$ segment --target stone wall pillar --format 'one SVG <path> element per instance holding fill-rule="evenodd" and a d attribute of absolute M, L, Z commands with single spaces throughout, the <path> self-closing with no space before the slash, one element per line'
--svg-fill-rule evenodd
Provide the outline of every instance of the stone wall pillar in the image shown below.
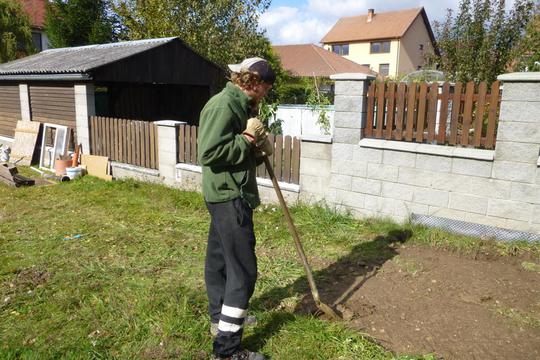
<path fill-rule="evenodd" d="M 83 153 L 90 154 L 89 116 L 95 116 L 95 105 L 94 84 L 76 84 L 74 87 L 75 101 L 76 123 L 77 143 L 82 145 Z"/>
<path fill-rule="evenodd" d="M 375 77 L 371 75 L 357 73 L 333 74 L 330 79 L 335 80 L 335 93 L 334 106 L 335 106 L 333 143 L 352 144 L 357 145 L 362 136 L 362 130 L 365 126 L 365 120 L 367 108 L 367 100 L 366 96 L 369 84 Z"/>
<path fill-rule="evenodd" d="M 511 182 L 510 196 L 509 200 L 498 200 L 490 199 L 488 210 L 488 215 L 497 216 L 504 216 L 512 221 L 512 227 L 540 233 L 540 88 L 540 72 L 503 74 L 497 78 L 503 82 L 502 100 L 501 104 L 492 174 L 492 178 Z"/>
<path fill-rule="evenodd" d="M 19 84 L 20 105 L 21 109 L 21 120 L 24 121 L 31 121 L 30 101 L 29 94 L 28 85 L 26 84 Z"/>
<path fill-rule="evenodd" d="M 160 120 L 153 123 L 157 125 L 158 133 L 158 145 L 159 173 L 165 185 L 171 186 L 175 186 L 176 178 L 176 172 L 178 141 L 178 131 L 180 124 L 187 124 L 184 122 L 169 120 Z"/>
<path fill-rule="evenodd" d="M 365 173 L 364 163 L 359 164 L 354 161 L 354 154 L 358 153 L 359 143 L 362 137 L 362 131 L 366 124 L 367 101 L 367 92 L 370 82 L 376 78 L 371 75 L 356 73 L 335 74 L 330 78 L 335 80 L 334 117 L 334 130 L 332 147 L 330 187 L 328 198 L 328 202 L 339 206 L 344 203 L 343 198 L 348 196 L 347 192 L 351 191 L 353 176 Z M 356 199 L 359 207 L 363 206 L 363 199 Z"/>

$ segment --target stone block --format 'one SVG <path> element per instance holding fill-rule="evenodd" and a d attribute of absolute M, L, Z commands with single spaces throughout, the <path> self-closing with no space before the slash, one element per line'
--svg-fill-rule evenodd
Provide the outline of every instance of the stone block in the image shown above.
<path fill-rule="evenodd" d="M 382 182 L 382 190 L 381 195 L 384 197 L 403 200 L 408 201 L 412 201 L 414 192 L 417 188 L 413 186 L 396 183 L 390 182 Z"/>
<path fill-rule="evenodd" d="M 495 161 L 505 161 L 520 162 L 536 164 L 538 157 L 540 153 L 540 144 L 499 141 L 496 143 L 495 154 Z"/>
<path fill-rule="evenodd" d="M 532 218 L 533 205 L 517 201 L 490 199 L 489 202 L 487 215 L 492 216 L 499 217 L 501 218 L 514 220 L 527 221 L 531 220 Z"/>
<path fill-rule="evenodd" d="M 535 179 L 536 171 L 536 164 L 532 164 L 513 162 L 500 161 L 496 161 L 493 166 L 493 170 L 492 177 L 497 179 L 530 183 L 534 183 Z"/>
<path fill-rule="evenodd" d="M 432 178 L 432 187 L 436 189 L 485 197 L 504 199 L 509 199 L 510 195 L 511 182 L 502 180 L 491 179 L 479 177 L 453 174 L 440 173 L 436 173 Z"/>
<path fill-rule="evenodd" d="M 536 224 L 540 224 L 540 205 L 534 205 L 533 208 L 533 213 L 532 222 Z"/>
<path fill-rule="evenodd" d="M 365 194 L 352 192 L 338 192 L 338 197 L 340 204 L 356 208 L 364 208 Z"/>
<path fill-rule="evenodd" d="M 301 147 L 301 158 L 307 158 L 325 160 L 332 160 L 332 146 L 331 144 L 311 142 L 302 142 Z"/>
<path fill-rule="evenodd" d="M 363 178 L 353 177 L 352 182 L 352 191 L 366 194 L 375 195 L 381 195 L 381 181 Z"/>
<path fill-rule="evenodd" d="M 499 119 L 502 121 L 509 121 L 526 122 L 540 124 L 540 102 L 516 101 L 503 101 L 501 104 Z"/>
<path fill-rule="evenodd" d="M 488 202 L 488 198 L 469 195 L 462 194 L 458 193 L 449 193 L 449 207 L 453 209 L 485 215 L 487 214 Z"/>
<path fill-rule="evenodd" d="M 352 180 L 352 177 L 347 175 L 333 174 L 332 175 L 330 183 L 330 187 L 335 189 L 351 191 Z"/>
<path fill-rule="evenodd" d="M 374 218 L 377 217 L 377 213 L 369 210 L 364 209 L 352 208 L 351 210 L 350 208 L 351 215 L 356 219 Z"/>
<path fill-rule="evenodd" d="M 435 206 L 446 207 L 448 204 L 449 194 L 447 191 L 443 191 L 425 188 L 418 188 L 414 190 L 413 201 L 416 203 Z"/>
<path fill-rule="evenodd" d="M 436 216 L 441 217 L 449 219 L 459 220 L 467 222 L 476 223 L 484 225 L 493 226 L 503 227 L 505 220 L 500 218 L 491 217 L 479 214 L 471 213 L 460 210 L 458 210 L 447 208 L 441 208 L 432 215 Z"/>
<path fill-rule="evenodd" d="M 359 147 L 358 145 L 334 143 L 332 145 L 332 160 L 338 159 L 339 160 L 353 160 L 353 152 Z"/>
<path fill-rule="evenodd" d="M 507 219 L 504 223 L 503 227 L 507 229 L 509 229 L 524 232 L 532 232 L 531 229 L 529 222 L 524 221 L 520 221 Z"/>
<path fill-rule="evenodd" d="M 361 96 L 367 94 L 367 86 L 368 88 L 367 82 L 363 81 L 335 81 L 335 95 L 346 95 Z"/>
<path fill-rule="evenodd" d="M 335 97 L 334 101 L 335 117 L 335 121 L 337 121 L 338 113 L 341 112 L 353 112 L 360 113 L 367 110 L 364 109 L 367 103 L 365 98 L 361 96 L 344 95 L 340 95 Z"/>
<path fill-rule="evenodd" d="M 331 162 L 328 160 L 320 160 L 309 158 L 302 158 L 300 162 L 300 172 L 301 176 L 305 174 L 309 175 L 318 176 L 324 176 L 330 173 L 331 167 Z"/>
<path fill-rule="evenodd" d="M 502 103 L 509 100 L 518 101 L 531 101 L 540 102 L 540 83 L 536 82 L 504 82 L 504 90 L 502 93 Z"/>
<path fill-rule="evenodd" d="M 379 196 L 370 195 L 366 194 L 365 197 L 364 208 L 371 211 L 375 212 L 379 212 L 381 208 L 382 204 L 382 198 Z"/>
<path fill-rule="evenodd" d="M 520 201 L 540 205 L 540 185 L 534 184 L 530 184 L 518 183 L 514 182 L 511 186 L 511 191 L 510 200 Z"/>
<path fill-rule="evenodd" d="M 471 160 L 467 159 L 453 158 L 452 161 L 452 172 L 456 174 L 468 175 L 484 177 L 491 177 L 492 167 L 493 163 L 489 161 Z"/>
<path fill-rule="evenodd" d="M 415 168 L 399 168 L 398 181 L 400 183 L 418 186 L 425 187 L 430 187 L 433 179 L 436 173 L 428 171 L 423 170 L 419 170 Z"/>
<path fill-rule="evenodd" d="M 335 174 L 348 175 L 358 177 L 365 177 L 367 173 L 367 163 L 346 160 L 340 161 L 335 159 L 332 163 L 332 173 Z"/>
<path fill-rule="evenodd" d="M 353 156 L 353 160 L 374 163 L 382 163 L 383 154 L 383 150 L 363 147 L 360 146 L 354 149 Z"/>
<path fill-rule="evenodd" d="M 411 167 L 411 168 L 415 167 L 416 161 L 416 153 L 405 152 L 390 150 L 383 150 L 383 164 L 393 165 L 400 167 Z"/>
<path fill-rule="evenodd" d="M 334 127 L 359 129 L 362 128 L 362 120 L 361 113 L 357 112 L 348 112 L 345 111 L 337 113 L 339 112 L 334 113 Z"/>
<path fill-rule="evenodd" d="M 429 205 L 420 204 L 404 201 L 400 202 L 397 202 L 395 206 L 394 212 L 394 216 L 401 218 L 409 218 L 413 213 L 420 214 L 428 214 Z"/>
<path fill-rule="evenodd" d="M 360 129 L 339 128 L 335 127 L 333 135 L 333 140 L 335 143 L 352 144 L 357 145 L 361 138 L 361 133 Z"/>
<path fill-rule="evenodd" d="M 497 135 L 497 141 L 508 141 L 528 143 L 540 143 L 540 126 L 536 123 L 501 121 L 500 120 L 498 124 Z"/>
<path fill-rule="evenodd" d="M 418 154 L 416 161 L 416 168 L 418 169 L 434 171 L 441 172 L 451 172 L 452 164 L 452 159 L 448 157 L 428 155 L 422 154 Z"/>
<path fill-rule="evenodd" d="M 371 179 L 378 180 L 393 182 L 397 182 L 398 174 L 398 167 L 390 165 L 378 164 L 368 163 L 367 170 L 367 177 Z"/>
<path fill-rule="evenodd" d="M 391 216 L 392 214 L 393 216 L 396 211 L 396 209 L 404 207 L 404 201 L 402 200 L 395 199 L 382 197 L 380 210 L 378 211 L 382 214 Z"/>

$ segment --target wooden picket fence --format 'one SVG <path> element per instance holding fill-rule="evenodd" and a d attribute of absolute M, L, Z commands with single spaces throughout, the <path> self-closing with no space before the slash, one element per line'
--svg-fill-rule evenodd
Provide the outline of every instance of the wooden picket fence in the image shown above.
<path fill-rule="evenodd" d="M 94 155 L 107 156 L 110 160 L 134 165 L 152 169 L 158 169 L 158 148 L 157 127 L 151 122 L 104 117 L 92 116 L 90 119 L 90 152 Z"/>
<path fill-rule="evenodd" d="M 273 166 L 274 172 L 278 181 L 296 184 L 299 184 L 300 160 L 300 139 L 296 137 L 277 135 L 269 135 L 270 141 L 275 144 L 274 153 L 270 159 Z M 181 125 L 178 134 L 178 162 L 188 164 L 197 165 L 197 145 L 198 127 L 193 125 Z M 270 177 L 262 163 L 257 169 L 257 177 L 266 178 Z"/>
<path fill-rule="evenodd" d="M 498 80 L 491 85 L 489 90 L 486 82 L 482 82 L 477 85 L 473 82 L 464 83 L 456 82 L 453 86 L 446 81 L 441 87 L 436 83 L 429 85 L 425 83 L 380 83 L 372 82 L 368 90 L 367 122 L 364 131 L 364 137 L 392 140 L 448 145 L 493 149 L 495 144 L 496 132 L 501 96 L 500 85 Z"/>

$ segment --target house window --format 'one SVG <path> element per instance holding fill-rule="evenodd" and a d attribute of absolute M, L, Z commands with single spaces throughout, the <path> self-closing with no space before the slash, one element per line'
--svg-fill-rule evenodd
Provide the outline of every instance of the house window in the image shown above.
<path fill-rule="evenodd" d="M 379 64 L 379 73 L 381 76 L 385 76 L 385 77 L 389 75 L 389 64 Z"/>
<path fill-rule="evenodd" d="M 371 42 L 370 51 L 372 53 L 389 53 L 390 51 L 390 41 L 385 41 L 383 42 Z"/>
<path fill-rule="evenodd" d="M 43 50 L 41 35 L 41 33 L 39 32 L 34 32 L 33 30 L 32 35 L 33 45 L 38 52 Z"/>
<path fill-rule="evenodd" d="M 368 68 L 370 68 L 370 64 L 362 64 L 362 66 L 364 66 Z"/>
<path fill-rule="evenodd" d="M 333 52 L 339 55 L 349 55 L 349 44 L 338 44 L 336 45 L 332 45 L 332 52 Z"/>
<path fill-rule="evenodd" d="M 424 45 L 423 44 L 419 44 L 419 50 L 422 51 L 424 50 Z"/>

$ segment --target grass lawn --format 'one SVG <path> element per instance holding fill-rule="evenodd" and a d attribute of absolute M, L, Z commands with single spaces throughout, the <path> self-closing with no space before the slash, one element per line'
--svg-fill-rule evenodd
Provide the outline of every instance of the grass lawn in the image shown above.
<path fill-rule="evenodd" d="M 48 186 L 15 189 L 0 185 L 0 359 L 207 359 L 211 351 L 203 273 L 206 237 L 209 218 L 200 194 L 132 181 L 104 182 L 90 176 L 77 181 Z M 255 226 L 258 242 L 259 276 L 250 311 L 260 319 L 258 326 L 245 332 L 245 345 L 278 359 L 432 359 L 431 355 L 392 354 L 365 336 L 347 328 L 345 323 L 329 322 L 310 316 L 296 314 L 292 311 L 308 289 L 281 211 L 275 206 L 262 206 L 255 212 Z M 380 237 L 403 227 L 387 221 L 358 221 L 323 208 L 300 205 L 291 209 L 307 253 L 320 277 L 329 276 L 322 270 L 361 245 L 363 250 L 353 255 L 368 261 L 383 256 Z M 436 230 L 413 227 L 413 237 L 407 241 L 455 248 L 466 253 L 488 246 L 480 240 L 452 235 Z M 495 245 L 499 252 L 509 254 L 519 251 L 538 252 L 538 245 L 514 243 Z"/>

